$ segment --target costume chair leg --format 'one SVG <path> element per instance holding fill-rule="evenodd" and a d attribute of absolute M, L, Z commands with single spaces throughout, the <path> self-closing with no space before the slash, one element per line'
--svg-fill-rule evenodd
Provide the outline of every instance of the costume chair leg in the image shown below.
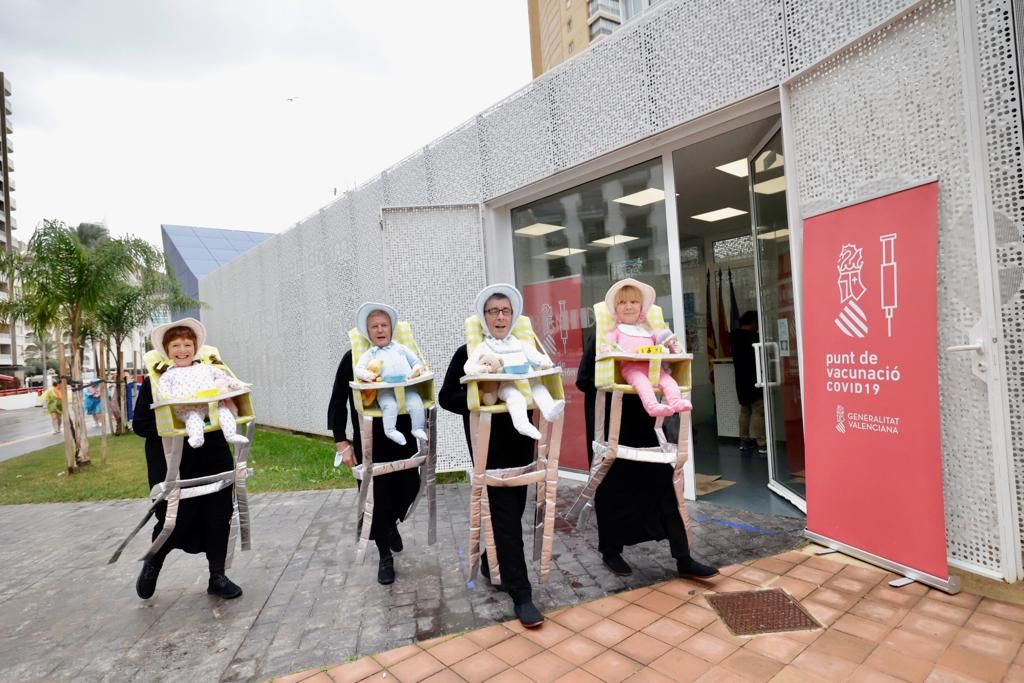
<path fill-rule="evenodd" d="M 595 457 L 588 482 L 574 504 L 566 515 L 567 520 L 575 518 L 577 528 L 583 528 L 588 521 L 594 505 L 594 498 L 598 488 L 617 457 L 618 441 L 621 422 L 623 391 L 617 390 L 612 393 L 612 403 L 609 421 L 609 432 L 607 442 L 603 443 L 595 441 Z M 604 404 L 603 392 L 598 392 L 597 402 L 599 406 Z M 603 430 L 603 413 L 601 419 L 601 429 Z"/>
<path fill-rule="evenodd" d="M 474 579 L 478 570 L 481 551 L 483 480 L 483 475 L 486 465 L 486 451 L 489 438 L 490 423 L 482 425 L 482 415 L 478 412 L 471 412 L 470 417 L 470 427 L 471 431 L 473 468 L 470 479 L 471 486 L 469 527 L 470 533 L 468 549 L 469 578 Z M 483 427 L 487 430 L 481 442 L 480 433 Z M 482 457 L 476 457 L 482 448 L 484 452 Z"/>
<path fill-rule="evenodd" d="M 543 537 L 543 527 L 545 516 L 546 491 L 546 478 L 537 481 L 535 485 L 535 510 L 533 534 L 533 561 L 540 560 Z M 535 465 L 538 470 L 545 469 L 547 462 L 547 455 L 550 448 L 551 438 L 551 424 L 542 419 L 540 410 L 535 410 L 534 415 L 534 425 L 542 435 L 535 445 Z"/>
<path fill-rule="evenodd" d="M 361 564 L 364 560 L 369 541 L 373 518 L 374 503 L 373 482 L 373 440 L 372 417 L 364 416 L 361 423 L 363 460 L 363 477 L 359 495 L 360 509 L 362 516 L 362 527 L 360 531 L 355 560 L 356 564 Z"/>
<path fill-rule="evenodd" d="M 167 506 L 163 528 L 142 559 L 149 560 L 161 549 L 173 532 L 176 524 L 178 506 L 181 496 L 181 492 L 177 485 L 184 442 L 184 437 L 177 436 L 162 438 L 164 452 L 167 463 L 167 474 L 165 478 L 165 484 L 170 490 L 167 496 Z"/>
<path fill-rule="evenodd" d="M 546 434 L 550 440 L 550 446 L 548 452 L 546 466 L 546 479 L 543 486 L 544 498 L 544 512 L 541 557 L 541 565 L 539 573 L 539 583 L 545 583 L 549 575 L 555 529 L 555 515 L 557 499 L 558 468 L 563 427 L 565 418 L 563 413 L 554 424 L 550 424 Z M 537 494 L 540 495 L 540 487 Z"/>
<path fill-rule="evenodd" d="M 437 437 L 437 407 L 433 406 L 426 414 L 427 426 L 427 432 L 429 439 L 424 470 L 426 479 L 428 511 L 428 521 L 427 544 L 433 546 L 436 542 L 437 514 L 436 491 L 436 459 Z"/>
<path fill-rule="evenodd" d="M 248 439 L 250 443 L 238 444 L 236 450 L 235 486 L 234 491 L 239 520 L 239 531 L 242 551 L 248 551 L 251 547 L 251 520 L 247 492 L 247 479 L 249 475 L 248 464 L 249 451 L 253 440 L 255 428 L 254 422 L 250 422 L 243 426 L 244 434 Z"/>
<path fill-rule="evenodd" d="M 677 501 L 680 517 L 683 522 L 691 547 L 693 541 L 689 517 L 684 494 L 684 467 L 688 459 L 689 451 L 690 412 L 683 412 L 679 414 L 679 432 L 677 440 L 676 457 L 673 474 L 673 486 Z"/>

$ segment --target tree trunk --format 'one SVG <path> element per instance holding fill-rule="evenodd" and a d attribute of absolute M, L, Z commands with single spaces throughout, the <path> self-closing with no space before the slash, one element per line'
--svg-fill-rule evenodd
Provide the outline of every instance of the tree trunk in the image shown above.
<path fill-rule="evenodd" d="M 80 466 L 91 464 L 89 453 L 88 433 L 83 400 L 84 387 L 82 383 L 81 358 L 82 350 L 77 335 L 77 331 L 73 326 L 71 334 L 72 356 L 72 379 L 75 384 L 80 387 L 77 398 L 74 402 L 75 408 L 75 417 L 77 422 L 78 454 L 77 458 Z"/>
<path fill-rule="evenodd" d="M 116 369 L 116 390 L 115 399 L 120 409 L 117 419 L 117 427 L 115 433 L 119 435 L 123 434 L 127 432 L 127 403 L 123 375 L 123 338 L 116 336 L 114 338 L 115 343 L 114 358 Z"/>
<path fill-rule="evenodd" d="M 99 341 L 99 352 L 97 360 L 97 368 L 101 382 L 100 383 L 101 397 L 101 409 L 102 413 L 101 422 L 101 464 L 106 464 L 107 448 L 107 421 L 109 421 L 109 411 L 107 389 L 105 347 L 103 341 Z"/>
<path fill-rule="evenodd" d="M 40 334 L 37 330 L 36 335 L 39 341 L 42 361 L 43 389 L 45 391 L 50 388 L 50 382 L 48 372 L 47 364 L 46 343 L 47 341 L 44 336 L 47 333 Z"/>
<path fill-rule="evenodd" d="M 62 335 L 59 335 L 57 344 L 58 352 L 59 379 L 62 410 L 61 414 L 62 428 L 64 435 L 66 466 L 68 474 L 73 474 L 77 472 L 77 468 L 70 417 L 70 404 L 68 400 L 68 387 L 66 371 L 66 361 L 64 345 Z"/>

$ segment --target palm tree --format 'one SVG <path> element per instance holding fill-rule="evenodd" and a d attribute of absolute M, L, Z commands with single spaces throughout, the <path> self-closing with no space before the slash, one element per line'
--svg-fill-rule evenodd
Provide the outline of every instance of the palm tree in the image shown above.
<path fill-rule="evenodd" d="M 73 230 L 62 221 L 45 219 L 30 239 L 26 253 L 17 267 L 22 291 L 5 306 L 0 306 L 0 316 L 7 317 L 12 311 L 35 307 L 52 315 L 55 328 L 69 331 L 72 381 L 81 385 L 81 352 L 83 333 L 89 320 L 109 298 L 111 289 L 132 277 L 141 282 L 154 279 L 163 267 L 163 256 L 149 243 L 135 237 L 111 238 L 102 226 Z M 88 459 L 84 417 L 78 405 L 75 414 L 78 427 L 77 461 L 87 465 Z M 65 439 L 70 449 L 70 435 L 66 434 Z M 74 472 L 74 465 L 69 465 L 69 470 Z"/>

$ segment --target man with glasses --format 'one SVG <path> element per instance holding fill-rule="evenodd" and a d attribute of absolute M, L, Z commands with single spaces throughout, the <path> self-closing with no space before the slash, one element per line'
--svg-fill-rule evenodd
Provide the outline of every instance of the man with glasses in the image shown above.
<path fill-rule="evenodd" d="M 499 588 L 508 592 L 513 601 L 516 617 L 528 628 L 540 626 L 545 619 L 532 601 L 532 589 L 527 572 L 521 524 L 527 500 L 527 486 L 501 487 L 487 486 L 496 549 L 503 583 Z M 501 342 L 509 338 L 522 310 L 522 295 L 512 285 L 491 285 L 477 295 L 475 308 L 486 328 L 484 337 Z M 534 439 L 517 431 L 509 413 L 494 414 L 491 428 L 487 469 L 518 467 L 528 465 L 534 461 Z M 450 362 L 439 396 L 440 407 L 462 416 L 467 443 L 471 454 L 473 449 L 470 435 L 466 385 L 459 383 L 469 359 L 466 345 L 462 345 L 455 352 Z M 485 576 L 490 577 L 486 560 L 482 557 L 481 568 Z"/>

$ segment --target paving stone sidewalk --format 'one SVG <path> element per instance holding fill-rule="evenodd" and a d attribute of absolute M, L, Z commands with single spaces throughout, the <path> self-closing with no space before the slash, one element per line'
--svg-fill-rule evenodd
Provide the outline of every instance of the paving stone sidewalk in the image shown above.
<path fill-rule="evenodd" d="M 112 551 L 145 512 L 144 500 L 0 507 L 0 680 L 95 681 L 155 680 L 230 681 L 259 680 L 462 631 L 501 623 L 513 617 L 508 597 L 483 584 L 467 585 L 465 551 L 467 539 L 469 487 L 465 485 L 438 486 L 438 545 L 425 547 L 426 506 L 422 504 L 402 530 L 406 551 L 396 556 L 398 582 L 387 588 L 376 584 L 376 552 L 371 550 L 364 565 L 353 566 L 355 524 L 354 489 L 254 495 L 254 550 L 236 554 L 229 575 L 246 590 L 242 599 L 226 602 L 205 595 L 207 574 L 204 559 L 176 552 L 168 558 L 153 600 L 141 601 L 134 595 L 134 580 L 147 542 L 140 533 L 116 565 L 105 564 Z M 637 570 L 631 578 L 616 578 L 601 565 L 593 523 L 580 532 L 560 523 L 555 541 L 552 574 L 547 584 L 535 588 L 535 601 L 544 612 L 670 579 L 675 571 L 666 543 L 649 543 L 627 549 L 625 556 Z M 785 551 L 799 543 L 802 520 L 763 516 L 705 503 L 690 503 L 694 555 L 722 567 Z M 575 482 L 560 482 L 559 510 L 567 509 L 579 490 Z"/>

